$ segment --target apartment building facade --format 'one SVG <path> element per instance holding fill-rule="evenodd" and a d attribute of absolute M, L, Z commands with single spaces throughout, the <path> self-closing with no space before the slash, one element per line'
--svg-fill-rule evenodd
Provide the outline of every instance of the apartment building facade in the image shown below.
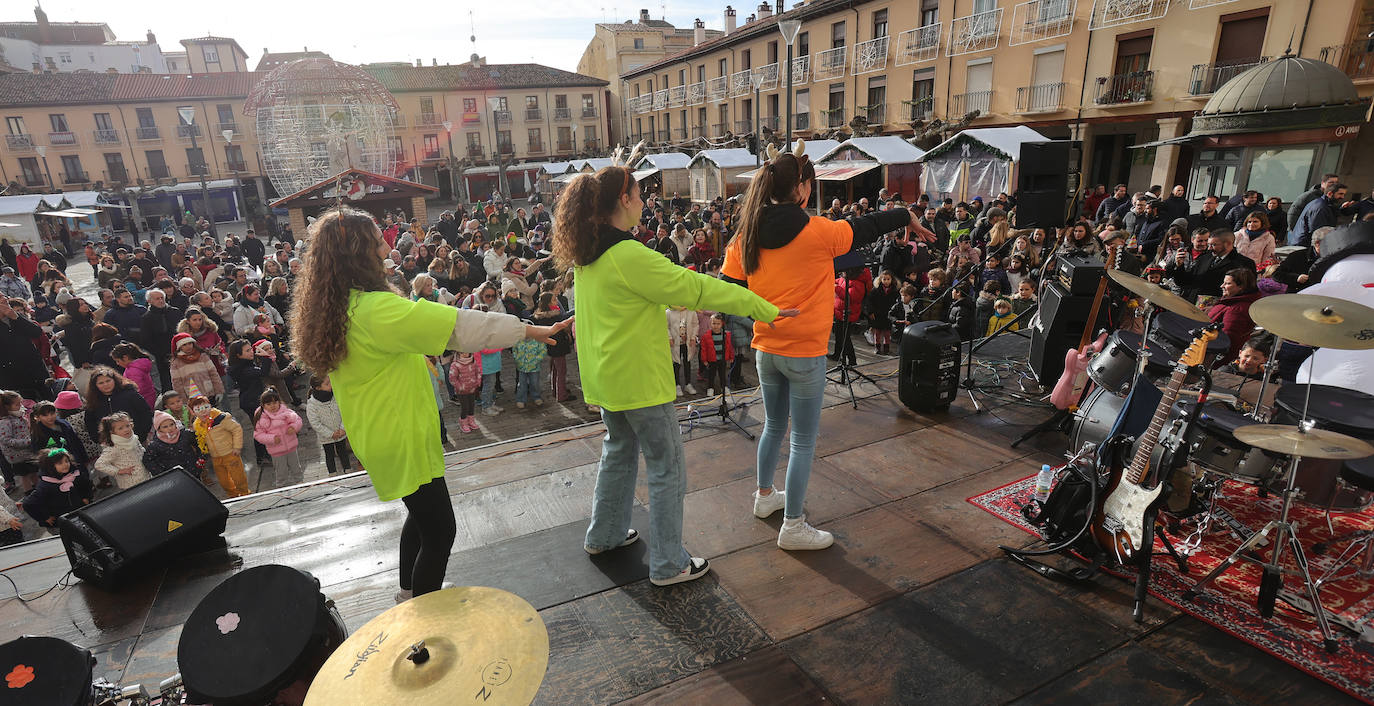
<path fill-rule="evenodd" d="M 1083 139 L 1083 180 L 1092 183 L 1128 183 L 1132 189 L 1186 182 L 1191 161 L 1207 156 L 1184 145 L 1132 150 L 1133 145 L 1180 136 L 1216 89 L 1241 71 L 1285 52 L 1329 61 L 1349 73 L 1363 98 L 1374 92 L 1374 61 L 1365 37 L 1374 26 L 1371 0 L 1327 0 L 1315 3 L 1247 0 L 809 0 L 778 16 L 765 2 L 746 23 L 736 27 L 736 10 L 725 7 L 725 35 L 621 75 L 629 136 L 669 144 L 701 144 L 697 139 L 753 133 L 756 109 L 760 127 L 781 131 L 785 110 L 787 46 L 778 28 L 779 19 L 801 20 L 792 61 L 794 134 L 805 136 L 848 125 L 858 115 L 878 133 L 911 135 L 934 119 L 975 128 L 1025 124 L 1050 137 Z M 1335 157 L 1335 168 L 1363 170 L 1355 154 L 1371 152 L 1367 136 L 1361 136 Z"/>

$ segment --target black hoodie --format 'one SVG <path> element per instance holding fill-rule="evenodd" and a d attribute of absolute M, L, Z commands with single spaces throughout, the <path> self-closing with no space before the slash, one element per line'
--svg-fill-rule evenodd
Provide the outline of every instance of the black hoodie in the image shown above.
<path fill-rule="evenodd" d="M 791 243 L 809 223 L 811 217 L 796 203 L 783 204 L 772 204 L 765 207 L 760 217 L 759 238 L 760 247 L 766 249 L 779 249 Z M 851 252 L 876 242 L 883 234 L 903 228 L 911 222 L 909 212 L 904 207 L 887 211 L 871 213 L 857 218 L 853 217 L 846 219 L 854 232 Z"/>

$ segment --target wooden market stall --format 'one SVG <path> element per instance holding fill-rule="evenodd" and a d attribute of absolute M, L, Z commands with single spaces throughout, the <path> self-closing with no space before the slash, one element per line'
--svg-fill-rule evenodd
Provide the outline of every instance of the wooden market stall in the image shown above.
<path fill-rule="evenodd" d="M 369 212 L 380 220 L 384 214 L 399 209 L 422 223 L 428 223 L 426 198 L 437 193 L 439 188 L 385 176 L 354 168 L 350 168 L 317 184 L 273 202 L 270 207 L 287 210 L 292 231 L 300 236 L 306 233 L 307 217 L 317 216 L 323 211 L 340 203 Z"/>
<path fill-rule="evenodd" d="M 747 181 L 738 178 L 738 172 L 743 168 L 756 166 L 756 159 L 754 154 L 743 148 L 707 149 L 698 153 L 691 161 L 688 168 L 691 182 L 690 187 L 690 199 L 696 202 L 709 202 L 718 197 L 728 198 L 744 191 L 747 186 Z"/>
<path fill-rule="evenodd" d="M 821 207 L 829 204 L 832 198 L 841 198 L 846 204 L 864 197 L 874 199 L 881 188 L 886 188 L 892 196 L 897 197 L 908 203 L 914 203 L 920 192 L 919 176 L 921 171 L 919 160 L 926 153 L 898 135 L 851 138 L 838 144 L 816 160 L 817 178 L 821 185 Z"/>
<path fill-rule="evenodd" d="M 919 159 L 922 164 L 921 179 L 922 190 L 930 194 L 932 202 L 938 199 L 951 198 L 957 201 L 967 201 L 978 195 L 989 201 L 1000 192 L 1012 193 L 1015 189 L 1016 173 L 1021 145 L 1027 142 L 1042 142 L 1050 140 L 1029 127 L 1019 125 L 1014 127 L 974 128 L 966 129 L 937 145 Z"/>
<path fill-rule="evenodd" d="M 665 152 L 645 156 L 634 166 L 636 179 L 640 181 L 642 193 L 656 193 L 667 199 L 671 199 L 674 193 L 680 196 L 690 194 L 690 178 L 688 168 L 692 158 L 687 154 L 679 152 Z"/>

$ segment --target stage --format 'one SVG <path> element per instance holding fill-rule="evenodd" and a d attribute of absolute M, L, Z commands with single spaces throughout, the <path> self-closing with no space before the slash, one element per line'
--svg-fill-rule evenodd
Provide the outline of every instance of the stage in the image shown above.
<path fill-rule="evenodd" d="M 1267 654 L 1157 600 L 1150 600 L 1143 625 L 1130 621 L 1131 585 L 1105 576 L 1086 590 L 1048 582 L 1000 557 L 999 542 L 1025 546 L 1031 537 L 965 500 L 1033 473 L 1064 447 L 1063 435 L 1047 434 L 1014 450 L 1007 443 L 1046 416 L 1046 410 L 983 397 L 987 411 L 978 415 L 963 392 L 947 414 L 915 415 L 896 401 L 895 359 L 862 356 L 864 371 L 881 383 L 856 385 L 857 411 L 843 388 L 830 384 L 808 497 L 808 521 L 836 534 L 835 547 L 819 552 L 783 552 L 774 545 L 781 515 L 764 522 L 751 515 L 754 443 L 736 432 L 695 427 L 686 438 L 689 473 L 684 532 L 688 549 L 711 560 L 713 572 L 702 580 L 662 589 L 648 583 L 644 542 L 593 559 L 581 551 L 602 431 L 593 424 L 450 454 L 447 479 L 458 518 L 458 535 L 446 578 L 458 584 L 495 586 L 517 593 L 541 611 L 552 651 L 538 704 L 601 704 L 621 701 L 730 704 L 897 703 L 1354 703 L 1350 697 Z M 211 587 L 241 568 L 281 562 L 318 576 L 351 631 L 392 605 L 402 505 L 377 503 L 365 477 L 353 476 L 232 502 L 226 549 L 194 555 L 112 594 L 79 583 L 28 603 L 0 600 L 0 635 L 51 635 L 94 649 L 100 661 L 95 673 L 117 683 L 156 683 L 177 671 L 175 651 L 183 620 Z M 27 594 L 51 586 L 69 567 L 55 538 L 0 550 L 0 564 Z M 643 481 L 635 526 L 646 532 Z M 747 425 L 757 433 L 763 408 L 755 405 Z"/>

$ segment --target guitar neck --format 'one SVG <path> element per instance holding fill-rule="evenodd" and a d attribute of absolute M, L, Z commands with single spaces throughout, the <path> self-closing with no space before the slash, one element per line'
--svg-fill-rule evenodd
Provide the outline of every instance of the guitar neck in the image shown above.
<path fill-rule="evenodd" d="M 1148 469 L 1149 461 L 1172 408 L 1187 377 L 1188 367 L 1179 363 L 1172 375 L 1146 432 L 1140 440 L 1125 479 L 1132 484 L 1139 485 Z"/>

